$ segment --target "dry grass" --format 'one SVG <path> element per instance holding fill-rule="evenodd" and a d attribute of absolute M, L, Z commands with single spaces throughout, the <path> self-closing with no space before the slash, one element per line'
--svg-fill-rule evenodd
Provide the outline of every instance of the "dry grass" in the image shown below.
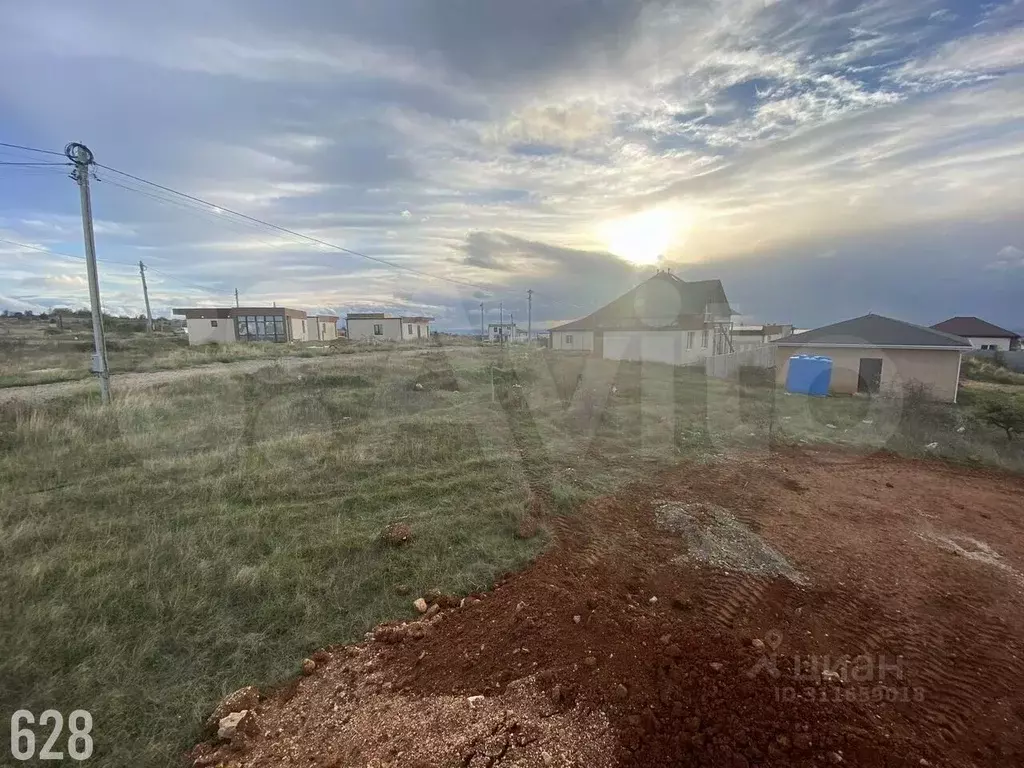
<path fill-rule="evenodd" d="M 515 350 L 432 347 L 415 353 L 339 356 L 304 368 L 271 367 L 253 375 L 201 376 L 122 394 L 109 409 L 97 404 L 94 393 L 37 405 L 7 404 L 0 411 L 0 642 L 0 709 L 91 709 L 95 722 L 97 766 L 173 766 L 218 697 L 247 683 L 266 684 L 294 674 L 299 660 L 320 645 L 355 640 L 379 621 L 410 615 L 414 594 L 433 588 L 454 592 L 486 588 L 498 574 L 522 566 L 546 544 L 548 533 L 523 538 L 521 525 L 540 505 L 550 514 L 570 514 L 585 500 L 683 459 L 709 460 L 732 451 L 770 453 L 772 441 L 835 441 L 870 449 L 886 447 L 912 451 L 938 434 L 943 446 L 964 446 L 992 463 L 1024 468 L 1020 454 L 1008 454 L 978 426 L 956 433 L 960 409 L 909 411 L 893 402 L 779 397 L 768 387 L 709 381 L 691 371 Z M 413 534 L 404 546 L 382 546 L 381 530 L 397 522 Z M 395 593 L 399 584 L 414 588 L 408 597 Z"/>

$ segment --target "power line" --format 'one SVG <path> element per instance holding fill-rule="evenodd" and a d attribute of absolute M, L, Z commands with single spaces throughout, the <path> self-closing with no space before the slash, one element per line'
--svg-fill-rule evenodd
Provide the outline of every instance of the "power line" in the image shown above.
<path fill-rule="evenodd" d="M 15 241 L 4 238 L 0 238 L 0 242 L 7 243 L 18 247 L 32 250 L 52 255 L 81 260 L 86 260 L 85 255 L 71 254 Z M 97 260 L 108 263 L 134 267 L 136 265 L 124 262 L 106 259 L 99 259 Z"/>
<path fill-rule="evenodd" d="M 70 167 L 71 164 L 67 163 L 51 162 L 16 162 L 0 161 L 0 165 L 5 166 L 43 167 Z"/>
<path fill-rule="evenodd" d="M 220 223 L 225 223 L 233 225 L 241 231 L 242 226 L 247 231 L 264 232 L 265 228 L 246 221 L 238 221 L 215 214 L 206 207 L 193 204 L 186 200 L 177 199 L 116 182 L 109 179 L 97 177 L 96 181 L 141 195 L 157 202 L 164 203 L 179 209 L 193 212 Z M 257 241 L 271 248 L 277 248 L 281 243 L 272 243 L 257 237 Z"/>
<path fill-rule="evenodd" d="M 340 246 L 334 243 L 256 218 L 208 201 L 102 164 L 96 163 L 97 166 L 150 186 L 206 206 L 216 212 L 223 212 L 292 236 L 351 255 L 372 261 L 397 270 L 405 271 L 425 277 L 483 290 L 490 290 L 485 286 L 458 279 L 433 274 Z"/>
<path fill-rule="evenodd" d="M 0 146 L 27 151 L 35 152 L 65 157 L 64 152 L 60 152 L 10 143 L 0 142 Z"/>
<path fill-rule="evenodd" d="M 15 241 L 0 237 L 0 243 L 5 243 L 19 247 L 57 256 L 80 260 L 86 260 L 85 255 L 71 254 Z M 220 291 L 210 287 L 188 282 L 147 264 L 147 270 L 157 273 L 168 279 L 178 282 L 190 288 L 197 288 L 209 293 L 220 293 Z M 100 262 L 135 268 L 136 264 L 121 261 L 106 259 L 96 259 Z"/>

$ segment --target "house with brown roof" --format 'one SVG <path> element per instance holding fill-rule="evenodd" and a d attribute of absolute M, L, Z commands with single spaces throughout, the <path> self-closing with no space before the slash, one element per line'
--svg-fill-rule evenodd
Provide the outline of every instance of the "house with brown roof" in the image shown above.
<path fill-rule="evenodd" d="M 586 317 L 550 329 L 551 349 L 589 352 L 608 359 L 650 361 L 679 365 L 698 361 L 708 356 L 732 351 L 730 332 L 732 311 L 720 280 L 686 281 L 667 271 L 660 271 L 652 277 Z"/>
<path fill-rule="evenodd" d="M 933 329 L 952 334 L 967 339 L 973 348 L 979 350 L 1007 351 L 1018 348 L 1020 344 L 1020 335 L 973 316 L 957 316 L 932 326 Z"/>

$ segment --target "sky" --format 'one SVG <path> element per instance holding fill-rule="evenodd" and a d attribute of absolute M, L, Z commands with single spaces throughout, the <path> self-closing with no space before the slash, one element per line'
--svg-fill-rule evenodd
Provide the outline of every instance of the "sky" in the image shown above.
<path fill-rule="evenodd" d="M 143 312 L 137 261 L 146 262 L 154 313 L 167 315 L 172 307 L 230 305 L 237 287 L 244 305 L 289 305 L 317 312 L 380 311 L 435 316 L 439 328 L 473 328 L 503 312 L 525 323 L 529 288 L 535 328 L 583 316 L 663 268 L 685 279 L 720 278 L 740 322 L 789 322 L 809 328 L 873 311 L 928 325 L 955 315 L 977 315 L 1008 328 L 1024 328 L 1024 1 L 852 0 L 662 0 L 292 0 L 27 2 L 0 0 L 0 141 L 59 151 L 71 140 L 88 144 L 100 163 L 211 202 L 195 204 L 98 167 L 92 188 L 104 307 L 117 314 Z M 88 305 L 77 188 L 64 167 L 3 165 L 62 158 L 0 147 L 0 310 Z M 231 217 L 224 207 L 411 270 L 402 270 Z"/>

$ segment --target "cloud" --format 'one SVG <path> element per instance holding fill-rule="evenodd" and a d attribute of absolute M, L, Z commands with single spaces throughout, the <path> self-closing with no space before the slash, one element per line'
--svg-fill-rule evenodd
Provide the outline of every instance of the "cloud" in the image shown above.
<path fill-rule="evenodd" d="M 841 279 L 852 262 L 884 271 L 884 253 L 927 271 L 929 253 L 946 252 L 943 242 L 917 254 L 904 246 L 937 227 L 976 228 L 975 268 L 1022 234 L 1014 225 L 1024 201 L 1024 75 L 1021 71 L 1020 1 L 948 8 L 939 0 L 824 0 L 816 5 L 758 0 L 637 3 L 525 2 L 308 0 L 295 7 L 227 0 L 214 6 L 187 0 L 168 8 L 117 0 L 86 12 L 67 0 L 11 6 L 0 39 L 0 67 L 24 76 L 0 79 L 0 94 L 12 141 L 58 149 L 71 138 L 88 142 L 101 162 L 364 254 L 481 288 L 430 279 L 281 234 L 98 169 L 93 195 L 106 298 L 129 309 L 141 306 L 131 264 L 146 259 L 157 303 L 230 302 L 235 286 L 253 298 L 313 307 L 407 307 L 462 324 L 481 300 L 521 309 L 527 287 L 536 290 L 535 317 L 554 320 L 584 313 L 644 276 L 608 253 L 602 233 L 608 220 L 668 203 L 686 220 L 666 257 L 691 272 L 729 274 L 750 313 L 787 305 L 816 317 L 812 292 Z M 64 170 L 6 169 L 0 193 L 0 227 L 6 238 L 79 254 L 78 197 Z M 785 300 L 748 294 L 740 263 L 783 270 L 795 253 L 836 254 L 805 268 L 819 283 L 797 280 L 802 292 L 775 285 Z M 10 296 L 44 298 L 55 257 L 0 251 L 0 275 Z M 100 88 L 67 89 L 67 71 Z M 68 114 L 75 114 L 75 136 L 65 136 Z M 84 299 L 69 284 L 63 302 Z"/>
<path fill-rule="evenodd" d="M 996 253 L 997 259 L 989 263 L 985 268 L 995 270 L 1024 269 L 1024 250 L 1011 245 L 1006 245 Z"/>
<path fill-rule="evenodd" d="M 905 83 L 924 83 L 932 86 L 953 84 L 1015 71 L 1024 73 L 1024 28 L 1017 27 L 988 34 L 980 34 L 947 42 L 932 53 L 922 59 L 909 62 L 894 73 L 895 80 Z"/>

